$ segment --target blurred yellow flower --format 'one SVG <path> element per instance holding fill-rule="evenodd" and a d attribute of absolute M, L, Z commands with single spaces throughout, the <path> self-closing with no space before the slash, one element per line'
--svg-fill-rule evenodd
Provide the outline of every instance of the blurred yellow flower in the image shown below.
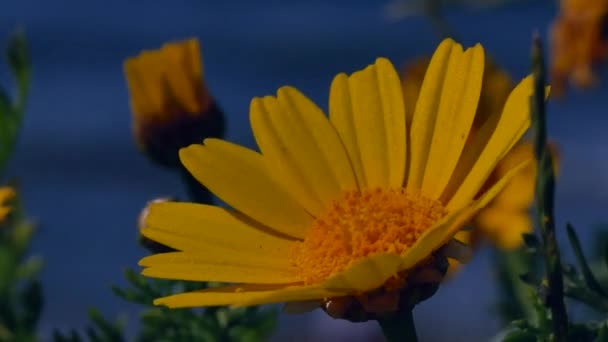
<path fill-rule="evenodd" d="M 0 187 L 0 222 L 3 221 L 10 212 L 12 209 L 11 207 L 7 205 L 7 202 L 12 199 L 15 195 L 13 188 L 6 186 L 2 186 L 4 187 Z"/>
<path fill-rule="evenodd" d="M 594 62 L 605 59 L 608 54 L 608 42 L 602 38 L 602 28 L 608 16 L 608 0 L 560 0 L 560 12 L 550 27 L 551 45 L 551 82 L 557 95 L 563 94 L 566 84 L 570 79 L 577 87 L 587 87 L 592 85 L 595 81 L 592 67 Z"/>
<path fill-rule="evenodd" d="M 527 162 L 517 165 L 480 195 L 480 190 L 498 162 L 529 127 L 529 98 L 533 91 L 532 77 L 527 77 L 510 93 L 503 110 L 490 114 L 465 146 L 476 113 L 484 69 L 484 52 L 480 44 L 466 50 L 449 38 L 439 45 L 429 65 L 411 121 L 406 125 L 406 114 L 399 75 L 388 60 L 380 58 L 372 65 L 351 75 L 338 74 L 332 83 L 329 98 L 329 118 L 310 100 L 293 87 L 281 87 L 276 96 L 252 99 L 250 115 L 252 129 L 261 153 L 218 139 L 206 139 L 203 145 L 192 145 L 179 151 L 181 160 L 194 177 L 234 209 L 191 203 L 157 203 L 150 206 L 141 234 L 178 251 L 149 256 L 140 261 L 144 275 L 159 278 L 237 283 L 233 285 L 174 295 L 155 300 L 156 304 L 177 307 L 229 305 L 243 306 L 281 302 L 317 301 L 324 304 L 333 298 L 354 296 L 364 304 L 366 295 L 376 290 L 398 295 L 413 269 L 429 262 L 475 214 L 497 195 L 503 187 Z M 371 305 L 370 309 L 378 312 L 394 310 L 398 300 L 391 300 L 381 305 Z"/>
<path fill-rule="evenodd" d="M 515 249 L 523 244 L 522 234 L 533 231 L 533 225 L 529 211 L 535 200 L 535 185 L 537 174 L 537 163 L 530 163 L 523 168 L 483 210 L 478 213 L 473 222 L 478 231 L 491 240 L 496 245 L 504 249 Z M 533 143 L 522 141 L 517 144 L 498 164 L 489 180 L 491 185 L 492 179 L 500 179 L 515 165 L 534 157 Z M 556 146 L 550 145 L 556 172 L 558 171 L 559 157 Z"/>
<path fill-rule="evenodd" d="M 210 117 L 220 115 L 203 79 L 203 74 L 199 44 L 197 39 L 190 39 L 185 41 L 165 44 L 160 50 L 143 51 L 137 56 L 126 59 L 124 69 L 130 94 L 131 106 L 133 114 L 133 126 L 135 139 L 139 146 L 154 159 L 164 164 L 179 164 L 177 152 L 180 148 L 201 140 L 207 136 L 216 136 L 212 134 L 206 134 L 199 132 L 209 130 L 222 118 Z"/>

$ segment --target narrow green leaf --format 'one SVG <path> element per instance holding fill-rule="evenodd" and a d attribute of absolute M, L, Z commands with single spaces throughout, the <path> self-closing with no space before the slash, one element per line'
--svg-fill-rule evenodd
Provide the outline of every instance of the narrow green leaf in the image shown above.
<path fill-rule="evenodd" d="M 31 65 L 25 35 L 23 32 L 17 32 L 12 36 L 8 46 L 7 53 L 9 64 L 17 82 L 17 89 L 18 87 L 17 97 L 15 105 L 16 113 L 21 116 L 24 109 L 29 87 Z"/>
<path fill-rule="evenodd" d="M 575 254 L 578 264 L 583 276 L 586 283 L 589 288 L 606 297 L 607 295 L 605 291 L 601 286 L 594 275 L 589 266 L 583 252 L 577 235 L 573 227 L 569 222 L 566 226 L 569 240 Z"/>
<path fill-rule="evenodd" d="M 514 330 L 506 335 L 503 340 L 503 342 L 535 342 L 538 340 L 537 339 L 536 335 L 531 332 L 527 331 L 519 330 Z"/>
<path fill-rule="evenodd" d="M 33 333 L 35 330 L 41 314 L 43 305 L 43 300 L 42 287 L 39 281 L 34 281 L 27 284 L 21 295 L 21 300 L 23 304 L 24 313 L 20 324 L 28 331 Z"/>
<path fill-rule="evenodd" d="M 599 330 L 597 340 L 597 342 L 608 342 L 608 324 L 606 323 L 604 323 Z"/>

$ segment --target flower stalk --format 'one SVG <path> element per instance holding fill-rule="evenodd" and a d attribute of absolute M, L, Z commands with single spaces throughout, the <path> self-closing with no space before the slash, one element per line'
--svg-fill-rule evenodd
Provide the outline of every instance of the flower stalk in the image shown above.
<path fill-rule="evenodd" d="M 398 341 L 403 341 L 414 342 L 418 341 L 417 335 L 413 318 L 412 309 L 403 309 L 394 313 L 388 314 L 382 317 L 378 318 L 378 322 L 380 325 L 384 335 L 389 342 Z"/>
<path fill-rule="evenodd" d="M 564 289 L 560 253 L 556 238 L 556 234 L 554 218 L 554 200 L 555 178 L 552 158 L 546 136 L 545 85 L 545 68 L 541 39 L 537 36 L 533 39 L 532 54 L 532 67 L 534 79 L 534 93 L 531 100 L 531 107 L 532 127 L 534 134 L 534 148 L 537 161 L 536 200 L 536 219 L 541 232 L 544 248 L 544 258 L 547 275 L 546 284 L 546 295 L 545 304 L 551 311 L 554 341 L 566 341 L 568 334 L 568 318 L 564 300 Z"/>

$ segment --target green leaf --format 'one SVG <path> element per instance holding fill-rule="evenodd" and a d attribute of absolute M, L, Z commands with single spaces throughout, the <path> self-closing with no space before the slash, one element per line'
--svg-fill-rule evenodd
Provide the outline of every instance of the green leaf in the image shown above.
<path fill-rule="evenodd" d="M 604 323 L 600 328 L 598 333 L 597 342 L 608 342 L 608 324 L 606 323 Z"/>
<path fill-rule="evenodd" d="M 34 281 L 28 283 L 21 295 L 21 300 L 23 304 L 24 314 L 21 320 L 22 326 L 29 332 L 34 333 L 42 311 L 43 303 L 42 287 L 39 281 Z"/>
<path fill-rule="evenodd" d="M 69 335 L 62 335 L 60 331 L 56 330 L 53 331 L 53 336 L 52 338 L 54 342 L 81 342 L 82 340 L 79 336 L 74 330 L 70 331 Z"/>
<path fill-rule="evenodd" d="M 589 288 L 606 297 L 607 295 L 605 291 L 598 282 L 596 278 L 590 268 L 587 262 L 581 247 L 580 242 L 576 233 L 573 227 L 569 222 L 566 226 L 567 229 L 568 237 L 575 254 L 578 264 L 583 276 L 586 283 Z"/>
<path fill-rule="evenodd" d="M 16 272 L 16 277 L 20 279 L 31 279 L 35 277 L 41 270 L 44 264 L 44 260 L 38 256 L 32 256 L 22 263 L 17 265 Z"/>
<path fill-rule="evenodd" d="M 536 342 L 537 338 L 535 334 L 531 332 L 527 331 L 519 330 L 515 330 L 510 332 L 504 337 L 503 342 Z"/>
<path fill-rule="evenodd" d="M 17 222 L 12 229 L 12 233 L 13 245 L 15 249 L 15 253 L 20 257 L 24 255 L 26 251 L 29 246 L 34 233 L 35 233 L 35 225 L 31 222 L 23 220 Z"/>
<path fill-rule="evenodd" d="M 11 37 L 7 51 L 7 55 L 10 67 L 16 79 L 18 89 L 15 107 L 16 111 L 20 116 L 24 109 L 28 91 L 31 67 L 25 34 L 22 32 L 17 32 Z"/>
<path fill-rule="evenodd" d="M 98 310 L 94 308 L 90 308 L 88 311 L 88 315 L 98 329 L 99 335 L 93 331 L 89 332 L 89 336 L 96 338 L 103 342 L 119 342 L 125 340 L 123 336 L 122 327 L 120 323 L 112 323 L 106 320 L 103 316 Z"/>

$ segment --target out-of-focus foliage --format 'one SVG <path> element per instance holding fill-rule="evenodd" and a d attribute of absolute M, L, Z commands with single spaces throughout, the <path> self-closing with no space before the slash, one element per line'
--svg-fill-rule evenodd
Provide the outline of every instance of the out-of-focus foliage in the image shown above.
<path fill-rule="evenodd" d="M 57 342 L 78 342 L 82 341 L 101 342 L 119 342 L 126 341 L 123 331 L 126 324 L 126 319 L 120 319 L 115 322 L 111 322 L 105 319 L 101 313 L 96 308 L 91 308 L 88 312 L 88 316 L 94 324 L 88 326 L 85 330 L 86 334 L 86 338 L 81 337 L 77 331 L 73 330 L 66 334 L 65 335 L 56 330 L 53 333 L 53 340 Z"/>
<path fill-rule="evenodd" d="M 42 267 L 42 259 L 35 256 L 28 256 L 28 250 L 32 237 L 35 232 L 35 225 L 30 221 L 26 219 L 18 200 L 14 200 L 11 212 L 4 222 L 0 223 L 0 341 L 35 341 L 36 328 L 41 312 L 43 303 L 41 286 L 38 280 L 38 274 Z"/>
<path fill-rule="evenodd" d="M 129 280 L 131 287 L 126 289 L 113 287 L 114 293 L 128 301 L 149 306 L 142 314 L 141 318 L 142 328 L 137 340 L 142 341 L 263 341 L 274 331 L 277 313 L 275 309 L 264 309 L 253 307 L 233 309 L 226 307 L 214 307 L 198 310 L 187 309 L 173 310 L 163 307 L 154 307 L 149 305 L 154 299 L 174 293 L 199 290 L 211 286 L 216 286 L 220 284 L 176 281 L 157 279 L 148 279 L 128 269 L 124 276 Z"/>
<path fill-rule="evenodd" d="M 516 299 L 515 310 L 506 311 L 504 316 L 513 320 L 503 340 L 512 342 L 525 341 L 608 341 L 608 290 L 608 283 L 600 281 L 587 259 L 573 226 L 567 223 L 566 229 L 570 244 L 576 258 L 577 266 L 571 265 L 562 260 L 557 243 L 553 209 L 555 178 L 552 157 L 546 141 L 546 116 L 543 102 L 545 82 L 544 63 L 540 42 L 536 39 L 533 51 L 533 70 L 535 78 L 535 96 L 531 99 L 533 128 L 535 135 L 535 152 L 538 162 L 538 171 L 536 187 L 536 217 L 541 239 L 533 234 L 525 234 L 524 239 L 526 247 L 519 255 L 521 262 L 515 267 L 503 267 L 508 277 L 508 284 L 513 285 L 502 292 L 508 297 Z M 574 322 L 569 315 L 565 303 L 566 296 L 603 314 L 604 319 L 597 321 Z M 605 271 L 608 266 L 608 252 L 604 239 L 599 249 L 603 249 L 600 256 L 603 260 L 601 267 Z M 545 262 L 542 270 L 535 267 L 541 259 Z M 524 285 L 515 281 L 515 277 L 519 277 Z"/>
<path fill-rule="evenodd" d="M 41 312 L 43 303 L 41 286 L 37 278 L 42 265 L 42 258 L 27 255 L 32 237 L 35 232 L 35 224 L 27 219 L 17 195 L 12 200 L 1 205 L 10 207 L 9 214 L 0 221 L 0 341 L 31 341 L 36 340 L 36 328 Z M 10 71 L 16 82 L 16 91 L 9 91 L 0 86 L 0 175 L 4 176 L 4 168 L 13 152 L 23 116 L 29 85 L 30 64 L 25 37 L 22 33 L 17 33 L 10 38 L 6 54 Z"/>
<path fill-rule="evenodd" d="M 0 170 L 3 170 L 14 149 L 14 145 L 16 141 L 21 124 L 26 103 L 29 86 L 31 68 L 27 46 L 24 34 L 20 32 L 13 35 L 10 40 L 6 52 L 9 67 L 16 84 L 15 90 L 11 92 L 4 88 L 0 85 Z"/>

